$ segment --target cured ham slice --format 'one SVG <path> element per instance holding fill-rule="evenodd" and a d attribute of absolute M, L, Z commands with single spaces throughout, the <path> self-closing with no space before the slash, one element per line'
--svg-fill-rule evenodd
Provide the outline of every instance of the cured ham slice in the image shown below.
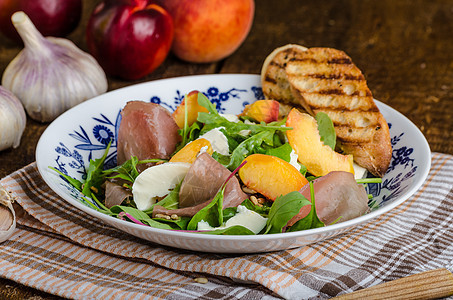
<path fill-rule="evenodd" d="M 315 179 L 313 183 L 316 211 L 319 218 L 327 226 L 339 218 L 338 222 L 346 221 L 360 216 L 364 214 L 369 210 L 368 203 L 368 197 L 363 185 L 357 183 L 352 173 L 341 171 L 334 171 L 322 177 Z M 287 226 L 291 226 L 301 219 L 308 215 L 311 209 L 311 205 L 307 205 L 301 208 L 301 211 L 288 222 Z M 310 188 L 308 183 L 298 191 L 310 200 Z"/>
<path fill-rule="evenodd" d="M 121 185 L 107 181 L 105 183 L 105 205 L 108 209 L 116 205 L 120 205 L 128 198 L 132 198 L 132 193 L 131 191 L 124 188 Z"/>
<path fill-rule="evenodd" d="M 175 150 L 177 145 L 181 138 L 178 132 L 179 128 L 170 113 L 164 108 L 158 104 L 139 101 L 131 101 L 126 104 L 121 113 L 122 119 L 119 127 L 118 136 L 117 159 L 118 165 L 122 164 L 133 156 L 137 156 L 139 160 L 150 159 L 168 159 Z"/>
<path fill-rule="evenodd" d="M 183 181 L 179 194 L 179 203 L 180 208 L 175 210 L 168 210 L 161 206 L 156 205 L 153 210 L 153 217 L 157 214 L 164 214 L 168 215 L 175 214 L 179 216 L 193 216 L 201 209 L 210 203 L 222 185 L 231 173 L 230 171 L 214 159 L 207 153 L 201 153 L 193 163 Z M 242 190 L 237 178 L 233 176 L 226 185 L 224 193 L 223 208 L 230 207 L 236 207 L 242 203 L 248 196 Z"/>

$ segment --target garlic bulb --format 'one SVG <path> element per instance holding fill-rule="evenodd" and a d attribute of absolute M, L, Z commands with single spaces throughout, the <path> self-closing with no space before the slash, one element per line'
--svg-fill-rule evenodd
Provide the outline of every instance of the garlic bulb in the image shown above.
<path fill-rule="evenodd" d="M 15 95 L 0 85 L 0 151 L 11 147 L 16 148 L 19 146 L 22 135 L 26 125 L 26 117 L 24 109 L 21 102 L 19 100 Z"/>
<path fill-rule="evenodd" d="M 13 198 L 0 184 L 0 243 L 6 241 L 13 233 L 15 229 L 16 225 L 16 219 L 15 212 L 12 205 Z"/>
<path fill-rule="evenodd" d="M 20 11 L 13 14 L 11 19 L 24 43 L 24 48 L 8 65 L 2 77 L 2 85 L 14 93 L 22 102 L 28 114 L 32 119 L 43 122 L 51 121 L 68 109 L 86 100 L 105 92 L 108 86 L 106 76 L 103 70 L 94 58 L 89 54 L 81 50 L 69 40 L 63 38 L 47 37 L 42 36 L 25 13 Z"/>

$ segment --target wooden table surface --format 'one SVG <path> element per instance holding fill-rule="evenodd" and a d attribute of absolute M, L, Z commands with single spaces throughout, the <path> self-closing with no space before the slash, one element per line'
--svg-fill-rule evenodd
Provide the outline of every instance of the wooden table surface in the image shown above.
<path fill-rule="evenodd" d="M 453 154 L 453 2 L 445 0 L 427 1 L 401 0 L 362 1 L 350 0 L 320 1 L 316 0 L 293 1 L 289 0 L 257 0 L 254 21 L 250 34 L 242 45 L 233 55 L 222 61 L 210 64 L 192 64 L 180 61 L 172 55 L 153 73 L 138 81 L 124 81 L 109 77 L 109 90 L 115 89 L 141 82 L 171 77 L 198 74 L 227 73 L 244 73 L 259 74 L 264 58 L 275 48 L 291 42 L 309 47 L 319 46 L 336 48 L 345 51 L 362 71 L 375 98 L 391 106 L 402 113 L 418 126 L 427 138 L 432 151 Z M 29 119 L 19 148 L 0 151 L 0 178 L 34 161 L 36 143 L 47 125 Z M 57 299 L 59 298 L 0 277 L 0 299 Z M 97 1 L 84 0 L 83 16 L 78 28 L 68 37 L 86 52 L 85 29 L 87 20 Z M 4 37 L 0 37 L 0 75 L 21 49 Z"/>

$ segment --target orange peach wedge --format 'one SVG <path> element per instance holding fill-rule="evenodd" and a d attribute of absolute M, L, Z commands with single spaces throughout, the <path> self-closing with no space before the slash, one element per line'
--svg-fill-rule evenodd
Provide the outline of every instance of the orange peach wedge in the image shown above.
<path fill-rule="evenodd" d="M 182 162 L 193 163 L 200 152 L 205 146 L 205 150 L 208 154 L 212 155 L 213 151 L 211 144 L 209 141 L 203 138 L 199 138 L 199 139 L 193 141 L 189 143 L 173 155 L 169 161 L 172 162 Z"/>
<path fill-rule="evenodd" d="M 197 119 L 199 112 L 209 112 L 206 108 L 198 104 L 198 94 L 201 92 L 196 91 L 192 91 L 188 94 L 187 94 L 180 104 L 173 113 L 172 115 L 176 123 L 180 128 L 184 128 L 185 118 L 185 107 L 187 104 L 187 120 L 188 126 L 191 126 Z"/>
<path fill-rule="evenodd" d="M 294 150 L 298 156 L 298 161 L 307 167 L 308 172 L 316 176 L 323 176 L 332 171 L 345 171 L 354 173 L 353 164 L 353 159 L 352 155 L 343 155 L 335 151 L 321 141 L 316 120 L 310 115 L 293 108 L 289 113 L 286 124 L 287 127 L 292 127 L 292 130 L 287 131 L 288 142 Z"/>
<path fill-rule="evenodd" d="M 293 166 L 287 162 L 275 156 L 260 154 L 252 154 L 245 159 L 247 162 L 238 172 L 240 178 L 247 187 L 259 193 L 272 200 L 275 200 L 278 196 L 285 195 L 293 191 L 299 191 L 301 187 L 308 183 L 307 179 Z"/>
<path fill-rule="evenodd" d="M 243 111 L 241 115 L 250 117 L 256 121 L 261 122 L 269 123 L 270 122 L 277 121 L 279 116 L 279 102 L 274 100 L 258 100 L 246 106 Z"/>

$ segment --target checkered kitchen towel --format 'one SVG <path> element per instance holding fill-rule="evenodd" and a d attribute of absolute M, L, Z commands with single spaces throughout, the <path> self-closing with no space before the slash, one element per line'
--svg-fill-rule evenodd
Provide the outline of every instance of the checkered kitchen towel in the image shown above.
<path fill-rule="evenodd" d="M 97 220 L 82 213 L 56 196 L 42 180 L 34 163 L 2 179 L 0 183 L 17 198 L 16 202 L 27 212 L 18 221 L 18 227 L 10 240 L 0 244 L 0 276 L 63 297 L 78 299 L 133 299 L 154 298 L 177 299 L 272 299 L 276 298 L 299 299 L 317 298 L 322 299 L 349 292 L 420 272 L 443 267 L 453 271 L 452 261 L 453 257 L 453 156 L 433 152 L 431 171 L 425 183 L 417 193 L 405 202 L 388 213 L 343 235 L 318 243 L 294 249 L 264 254 L 230 255 L 198 253 L 161 246 L 138 239 L 101 223 Z M 208 283 L 200 283 L 193 279 L 207 277 Z"/>

